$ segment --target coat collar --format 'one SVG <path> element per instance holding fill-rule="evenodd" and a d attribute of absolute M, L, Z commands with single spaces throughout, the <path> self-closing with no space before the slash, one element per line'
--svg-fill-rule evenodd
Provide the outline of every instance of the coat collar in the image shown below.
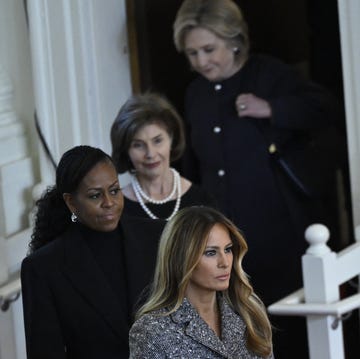
<path fill-rule="evenodd" d="M 128 338 L 128 328 L 127 317 L 128 313 L 125 294 L 120 302 L 117 297 L 86 243 L 79 229 L 74 224 L 64 237 L 64 243 L 63 272 L 74 287 L 83 297 L 104 319 L 117 335 L 127 342 Z"/>
<path fill-rule="evenodd" d="M 245 324 L 239 315 L 235 313 L 223 297 L 222 295 L 218 295 L 219 306 L 221 314 L 222 332 L 223 335 L 222 340 L 216 335 L 199 315 L 196 310 L 186 298 L 184 299 L 182 304 L 177 311 L 171 314 L 171 317 L 174 322 L 185 325 L 186 327 L 185 333 L 194 340 L 216 352 L 226 358 L 236 357 L 238 355 L 240 348 L 244 346 L 245 334 Z"/>

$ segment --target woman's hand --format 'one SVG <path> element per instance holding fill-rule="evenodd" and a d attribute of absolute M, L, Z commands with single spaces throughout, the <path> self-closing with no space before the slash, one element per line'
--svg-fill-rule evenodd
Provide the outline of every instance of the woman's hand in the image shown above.
<path fill-rule="evenodd" d="M 272 110 L 270 104 L 265 100 L 254 95 L 250 93 L 242 94 L 237 97 L 235 103 L 237 112 L 239 117 L 244 117 L 265 118 L 271 118 L 272 114 Z"/>

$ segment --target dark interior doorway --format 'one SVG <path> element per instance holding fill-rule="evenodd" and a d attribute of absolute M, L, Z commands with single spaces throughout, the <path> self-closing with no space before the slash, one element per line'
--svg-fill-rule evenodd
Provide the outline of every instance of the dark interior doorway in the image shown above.
<path fill-rule="evenodd" d="M 241 7 L 248 22 L 252 51 L 270 54 L 298 67 L 303 70 L 314 80 L 326 86 L 338 97 L 339 101 L 343 104 L 341 59 L 340 52 L 339 27 L 337 17 L 337 0 L 270 0 L 266 1 L 258 0 L 236 0 L 235 2 Z M 194 76 L 190 71 L 186 60 L 183 55 L 177 53 L 172 41 L 172 25 L 177 11 L 183 0 L 127 0 L 134 91 L 155 90 L 165 94 L 181 113 L 183 108 L 183 95 L 187 85 Z"/>

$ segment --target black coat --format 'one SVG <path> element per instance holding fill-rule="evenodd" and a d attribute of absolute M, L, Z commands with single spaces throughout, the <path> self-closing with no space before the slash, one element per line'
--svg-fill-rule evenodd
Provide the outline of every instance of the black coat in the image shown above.
<path fill-rule="evenodd" d="M 288 66 L 272 58 L 257 55 L 250 58 L 240 71 L 231 77 L 221 82 L 211 82 L 201 76 L 191 83 L 187 91 L 185 105 L 185 117 L 188 133 L 189 145 L 184 158 L 184 175 L 200 185 L 216 198 L 220 207 L 244 233 L 249 245 L 249 252 L 245 258 L 244 267 L 250 275 L 256 291 L 268 305 L 301 286 L 301 256 L 305 250 L 304 229 L 315 217 L 308 216 L 311 205 L 307 199 L 302 198 L 293 191 L 275 169 L 269 156 L 267 135 L 277 143 L 284 144 L 294 141 L 308 131 L 322 129 L 331 122 L 335 122 L 337 106 L 333 104 L 332 99 L 322 88 L 304 80 Z M 243 93 L 251 93 L 270 102 L 273 114 L 272 119 L 238 118 L 235 106 L 236 97 Z"/>
<path fill-rule="evenodd" d="M 131 324 L 132 307 L 142 289 L 147 285 L 151 278 L 156 258 L 157 244 L 164 224 L 159 221 L 135 219 L 122 219 L 121 224 L 123 236 L 123 285 L 117 292 L 123 293 L 120 299 L 115 293 L 76 226 L 71 226 L 63 235 L 23 260 L 21 272 L 26 339 L 28 359 L 69 359 L 94 358 L 119 359 L 128 357 L 128 331 Z"/>

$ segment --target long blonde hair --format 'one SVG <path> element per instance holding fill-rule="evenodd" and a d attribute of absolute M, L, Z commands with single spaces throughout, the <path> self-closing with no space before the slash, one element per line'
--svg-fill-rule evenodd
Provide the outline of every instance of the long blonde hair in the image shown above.
<path fill-rule="evenodd" d="M 166 316 L 178 309 L 183 301 L 186 289 L 193 271 L 197 265 L 206 246 L 209 233 L 215 224 L 220 224 L 228 230 L 233 244 L 233 263 L 229 287 L 223 294 L 226 299 L 236 312 L 241 315 L 247 327 L 247 345 L 248 349 L 260 356 L 268 357 L 272 351 L 272 335 L 271 326 L 264 305 L 254 292 L 242 267 L 242 260 L 247 250 L 247 245 L 245 239 L 233 223 L 219 212 L 211 208 L 203 206 L 195 206 L 182 209 L 166 225 L 160 240 L 156 268 L 148 300 L 139 310 L 136 315 L 137 319 L 147 313 L 163 308 L 167 309 Z"/>

